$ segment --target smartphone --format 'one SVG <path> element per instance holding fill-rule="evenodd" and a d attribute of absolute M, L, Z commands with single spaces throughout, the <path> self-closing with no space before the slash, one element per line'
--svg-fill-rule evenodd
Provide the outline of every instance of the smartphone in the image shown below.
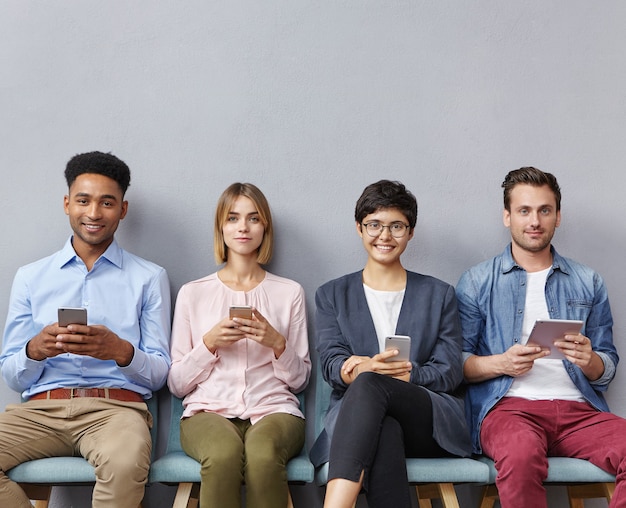
<path fill-rule="evenodd" d="M 409 361 L 410 355 L 410 346 L 411 340 L 409 336 L 399 335 L 395 335 L 386 337 L 385 342 L 385 350 L 394 349 L 398 350 L 398 355 L 385 360 L 386 362 L 405 361 Z"/>
<path fill-rule="evenodd" d="M 87 309 L 81 308 L 60 307 L 58 310 L 58 320 L 59 326 L 66 327 L 70 324 L 76 324 L 87 325 Z"/>
<path fill-rule="evenodd" d="M 231 320 L 235 317 L 247 319 L 252 319 L 252 306 L 231 306 L 229 310 L 229 316 Z"/>

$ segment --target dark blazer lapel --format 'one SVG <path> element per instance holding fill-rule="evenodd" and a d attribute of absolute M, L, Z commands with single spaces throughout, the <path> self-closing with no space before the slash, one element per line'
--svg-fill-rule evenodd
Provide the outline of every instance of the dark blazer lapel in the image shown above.
<path fill-rule="evenodd" d="M 420 312 L 416 307 L 418 304 L 418 292 L 417 290 L 419 283 L 415 276 L 417 274 L 407 271 L 407 283 L 403 300 L 396 328 L 396 334 L 401 335 L 406 335 L 411 336 L 411 332 L 417 328 L 415 322 Z"/>
<path fill-rule="evenodd" d="M 374 323 L 367 302 L 362 280 L 362 271 L 354 274 L 350 281 L 348 289 L 347 315 L 351 316 L 350 322 L 351 332 L 350 337 L 353 354 L 372 356 L 378 353 L 378 341 Z"/>

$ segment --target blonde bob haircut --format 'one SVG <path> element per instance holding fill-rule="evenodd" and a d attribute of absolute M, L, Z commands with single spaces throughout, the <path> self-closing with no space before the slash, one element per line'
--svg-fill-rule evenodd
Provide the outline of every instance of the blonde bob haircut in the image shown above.
<path fill-rule="evenodd" d="M 243 196 L 249 198 L 254 204 L 259 215 L 260 220 L 264 227 L 264 234 L 263 239 L 257 253 L 257 262 L 264 265 L 270 261 L 273 253 L 273 229 L 271 213 L 267 200 L 263 193 L 254 185 L 250 183 L 233 183 L 223 192 L 218 201 L 215 215 L 214 230 L 214 256 L 218 265 L 228 261 L 228 249 L 224 241 L 223 232 L 223 227 L 234 204 L 238 197 Z"/>

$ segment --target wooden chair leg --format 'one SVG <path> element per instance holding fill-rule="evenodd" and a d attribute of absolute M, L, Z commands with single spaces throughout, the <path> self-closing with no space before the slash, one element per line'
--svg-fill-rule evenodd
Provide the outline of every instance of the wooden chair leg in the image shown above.
<path fill-rule="evenodd" d="M 20 486 L 24 491 L 28 498 L 35 501 L 35 508 L 48 508 L 48 505 L 51 494 L 52 489 L 52 485 L 38 484 L 20 484 Z"/>
<path fill-rule="evenodd" d="M 426 499 L 418 498 L 418 504 L 419 508 L 432 508 L 432 504 L 430 499 Z"/>
<path fill-rule="evenodd" d="M 290 493 L 288 490 L 288 499 L 287 508 L 294 508 L 293 501 Z"/>
<path fill-rule="evenodd" d="M 459 508 L 458 498 L 457 498 L 455 489 L 453 483 L 442 483 L 438 484 L 443 507 L 446 508 Z"/>
<path fill-rule="evenodd" d="M 615 483 L 596 483 L 592 484 L 571 485 L 567 487 L 570 508 L 584 508 L 584 499 L 601 498 L 605 498 L 609 504 L 610 503 L 615 487 Z"/>
<path fill-rule="evenodd" d="M 493 508 L 495 502 L 498 498 L 498 493 L 497 489 L 495 485 L 489 485 L 484 487 L 481 501 L 480 508 Z"/>
<path fill-rule="evenodd" d="M 615 487 L 615 483 L 611 483 L 603 483 L 604 488 L 605 492 L 605 496 L 609 503 L 610 503 L 614 494 Z"/>
<path fill-rule="evenodd" d="M 177 490 L 173 505 L 173 508 L 197 508 L 199 501 L 198 502 L 200 483 L 180 483 Z"/>
<path fill-rule="evenodd" d="M 615 483 L 589 483 L 591 484 L 568 485 L 567 490 L 570 508 L 584 508 L 584 499 L 605 498 L 609 504 L 614 494 Z M 493 508 L 495 502 L 498 498 L 498 493 L 495 485 L 489 485 L 484 488 L 480 508 Z"/>
<path fill-rule="evenodd" d="M 439 498 L 438 491 L 435 484 L 427 484 L 423 485 L 415 485 L 419 508 L 432 508 L 431 500 Z"/>
<path fill-rule="evenodd" d="M 443 507 L 446 508 L 459 508 L 459 505 L 453 483 L 437 483 L 435 484 L 428 484 L 416 486 L 417 495 L 420 508 L 431 508 L 432 506 L 431 499 L 440 499 Z"/>

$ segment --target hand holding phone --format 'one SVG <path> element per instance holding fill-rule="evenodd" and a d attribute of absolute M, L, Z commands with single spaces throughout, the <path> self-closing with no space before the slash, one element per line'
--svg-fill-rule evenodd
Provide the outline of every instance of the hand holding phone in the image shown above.
<path fill-rule="evenodd" d="M 231 306 L 229 310 L 229 316 L 231 320 L 236 317 L 239 318 L 248 319 L 252 319 L 253 310 L 251 306 Z"/>
<path fill-rule="evenodd" d="M 58 311 L 58 323 L 60 327 L 66 327 L 71 324 L 87 325 L 87 310 L 84 308 L 59 307 Z"/>
<path fill-rule="evenodd" d="M 398 355 L 385 359 L 385 362 L 409 361 L 410 355 L 410 346 L 411 340 L 409 336 L 397 335 L 386 337 L 385 342 L 385 350 L 394 349 L 398 351 Z"/>

